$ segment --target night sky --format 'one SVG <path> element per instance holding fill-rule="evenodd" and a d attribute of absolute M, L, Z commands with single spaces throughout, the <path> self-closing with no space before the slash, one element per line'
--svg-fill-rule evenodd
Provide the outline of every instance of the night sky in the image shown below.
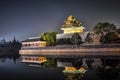
<path fill-rule="evenodd" d="M 6 39 L 7 40 L 11 40 L 15 35 L 17 39 L 21 41 L 29 37 L 39 36 L 40 33 L 50 31 L 56 31 L 60 32 L 59 28 L 63 25 L 68 16 L 71 15 L 75 16 L 78 20 L 82 22 L 86 28 L 86 31 L 92 29 L 94 25 L 98 22 L 107 22 L 115 24 L 119 29 L 120 27 L 120 0 L 0 0 L 0 38 L 1 40 L 4 36 Z"/>

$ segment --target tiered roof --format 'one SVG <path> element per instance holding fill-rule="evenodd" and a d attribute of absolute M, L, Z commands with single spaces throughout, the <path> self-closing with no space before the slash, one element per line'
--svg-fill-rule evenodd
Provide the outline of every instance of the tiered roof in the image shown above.
<path fill-rule="evenodd" d="M 67 20 L 66 19 L 64 26 L 63 24 L 62 28 L 67 28 L 80 27 L 83 29 L 85 29 L 83 26 L 83 24 L 77 20 L 74 16 L 70 15 Z"/>

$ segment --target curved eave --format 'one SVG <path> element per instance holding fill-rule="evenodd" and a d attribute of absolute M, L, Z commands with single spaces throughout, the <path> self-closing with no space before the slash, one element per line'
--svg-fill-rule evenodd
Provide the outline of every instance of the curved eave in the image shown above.
<path fill-rule="evenodd" d="M 81 27 L 74 27 L 70 28 L 61 28 L 61 30 L 78 30 L 83 29 L 81 30 L 85 29 Z"/>

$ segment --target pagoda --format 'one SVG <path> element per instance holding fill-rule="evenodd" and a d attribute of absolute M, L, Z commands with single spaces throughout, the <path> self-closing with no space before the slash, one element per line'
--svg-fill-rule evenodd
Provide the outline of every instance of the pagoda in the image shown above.
<path fill-rule="evenodd" d="M 65 31 L 64 32 L 64 34 L 71 33 L 78 33 L 83 32 L 83 31 L 85 28 L 81 22 L 77 21 L 75 17 L 71 15 L 70 15 L 67 20 L 66 20 L 64 25 L 62 26 L 61 30 Z"/>

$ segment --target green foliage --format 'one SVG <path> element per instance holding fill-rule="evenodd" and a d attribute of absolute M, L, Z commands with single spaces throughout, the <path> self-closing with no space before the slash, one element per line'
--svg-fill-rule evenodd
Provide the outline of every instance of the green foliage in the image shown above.
<path fill-rule="evenodd" d="M 46 61 L 43 65 L 43 67 L 51 68 L 55 68 L 57 66 L 56 61 L 56 59 L 54 58 L 50 58 L 52 59 L 47 59 L 47 63 Z"/>
<path fill-rule="evenodd" d="M 72 36 L 72 39 L 71 37 L 70 41 L 72 44 L 76 44 L 76 45 L 81 43 L 82 41 L 82 40 L 78 33 L 74 33 Z"/>
<path fill-rule="evenodd" d="M 55 45 L 56 43 L 56 36 L 57 32 L 44 32 L 46 33 L 41 33 L 40 35 L 43 40 L 47 41 L 47 45 Z"/>
<path fill-rule="evenodd" d="M 114 43 L 114 40 L 113 42 L 114 38 L 118 37 L 117 36 L 114 32 L 110 32 L 106 34 L 105 37 L 106 43 Z"/>
<path fill-rule="evenodd" d="M 106 22 L 104 23 L 97 23 L 93 29 L 96 34 L 105 35 L 106 33 L 113 32 L 116 30 L 116 26 L 113 24 L 111 24 Z"/>
<path fill-rule="evenodd" d="M 100 37 L 100 42 L 103 44 L 107 44 L 112 43 L 113 40 L 112 39 L 116 38 L 116 33 L 115 35 L 116 27 L 114 24 L 111 24 L 106 22 L 104 23 L 97 23 L 93 29 L 95 33 L 99 35 Z"/>

